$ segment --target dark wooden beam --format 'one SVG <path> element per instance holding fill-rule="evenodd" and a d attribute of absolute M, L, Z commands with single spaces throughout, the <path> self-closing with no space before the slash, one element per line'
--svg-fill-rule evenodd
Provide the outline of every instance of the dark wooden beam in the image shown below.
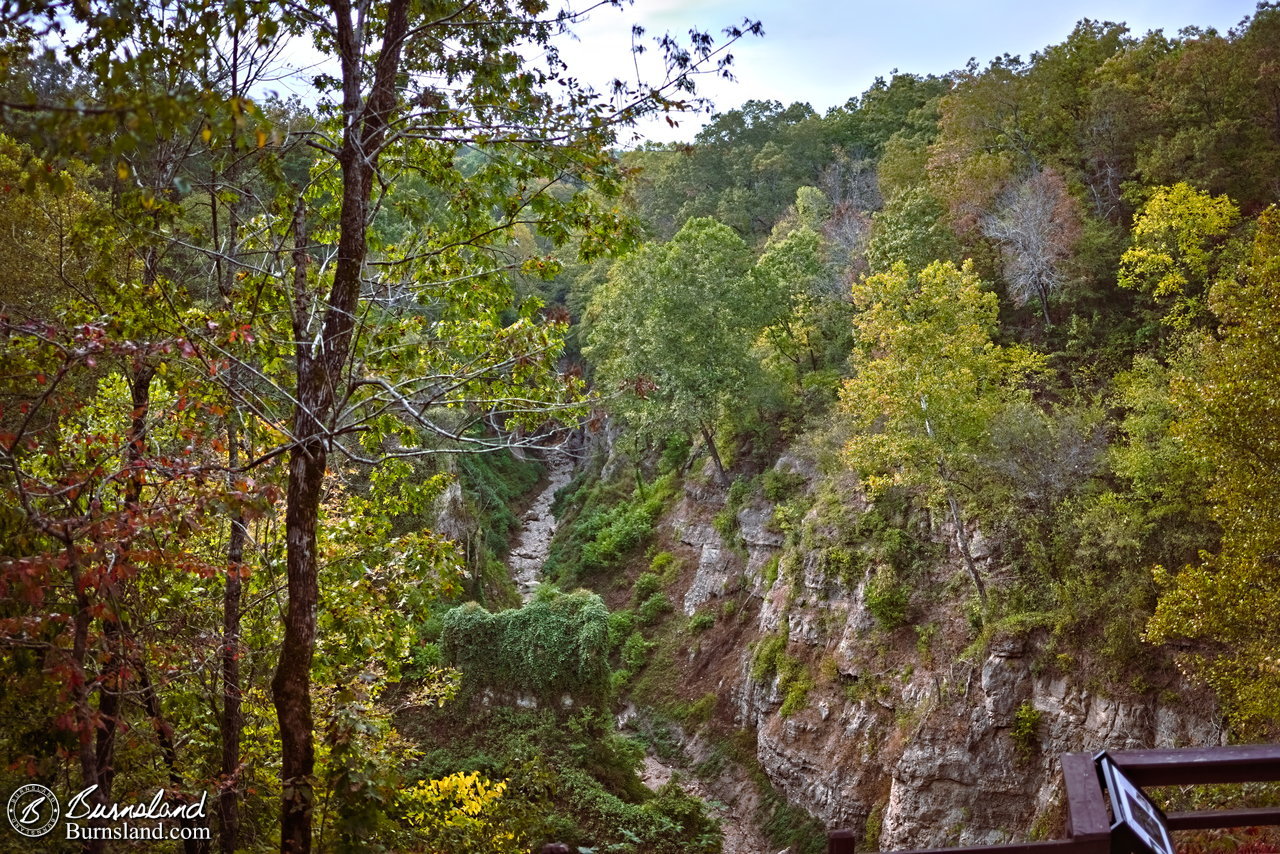
<path fill-rule="evenodd" d="M 828 834 L 828 854 L 855 854 L 856 847 L 855 844 L 856 840 L 853 832 L 849 830 L 836 830 Z"/>
<path fill-rule="evenodd" d="M 1092 754 L 1082 753 L 1061 754 L 1060 761 L 1063 773 L 1067 803 L 1066 833 L 1072 839 L 1089 846 L 1089 850 L 1104 854 L 1110 850 L 1110 819 L 1103 793 L 1097 767 Z"/>
<path fill-rule="evenodd" d="M 1169 829 L 1175 831 L 1238 827 L 1269 826 L 1280 825 L 1280 807 L 1268 807 L 1236 810 L 1213 810 L 1172 813 L 1166 816 Z"/>
<path fill-rule="evenodd" d="M 1136 785 L 1146 786 L 1280 781 L 1280 744 L 1266 744 L 1168 750 L 1139 750 L 1108 752 L 1113 761 Z"/>

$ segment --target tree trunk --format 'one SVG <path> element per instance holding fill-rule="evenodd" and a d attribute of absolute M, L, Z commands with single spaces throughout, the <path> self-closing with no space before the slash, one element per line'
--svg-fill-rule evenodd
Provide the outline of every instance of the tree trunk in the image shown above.
<path fill-rule="evenodd" d="M 700 429 L 714 463 L 717 473 L 719 485 L 728 487 L 729 483 L 727 474 L 724 468 L 712 435 L 708 426 L 704 423 L 700 422 Z"/>
<path fill-rule="evenodd" d="M 81 589 L 80 580 L 81 576 L 76 553 L 68 541 L 66 545 L 71 582 L 75 590 L 76 612 L 73 619 L 72 672 L 70 676 L 72 696 L 75 710 L 79 761 L 83 788 L 99 784 L 98 766 L 94 738 L 96 727 L 96 715 L 91 709 L 89 700 L 90 692 L 89 678 L 85 666 L 88 648 L 88 633 L 91 621 L 89 599 Z M 84 843 L 82 850 L 95 854 L 106 850 L 106 843 L 102 840 L 91 840 Z"/>
<path fill-rule="evenodd" d="M 311 850 L 311 813 L 313 802 L 314 749 L 310 688 L 310 673 L 314 651 L 318 601 L 316 546 L 316 525 L 327 456 L 323 441 L 312 440 L 291 453 L 286 512 L 287 583 L 289 594 L 280 659 L 272 681 L 273 698 L 279 725 L 282 748 L 282 785 L 281 850 L 287 854 L 305 854 Z"/>
<path fill-rule="evenodd" d="M 1040 304 L 1041 302 L 1043 317 L 1045 322 L 1046 328 L 1051 327 L 1052 323 L 1048 308 L 1048 289 L 1042 284 L 1038 284 L 1037 288 Z"/>
<path fill-rule="evenodd" d="M 953 523 L 956 528 L 956 538 L 967 569 L 976 588 L 982 608 L 986 610 L 987 600 L 987 595 L 985 586 L 971 553 L 969 539 L 959 512 L 958 503 L 952 496 L 948 495 L 947 498 Z"/>
<path fill-rule="evenodd" d="M 227 567 L 224 603 L 222 649 L 222 683 L 223 705 L 220 722 L 222 787 L 218 797 L 221 850 L 226 854 L 234 854 L 238 843 L 239 827 L 239 797 L 240 745 L 243 728 L 242 691 L 240 672 L 240 636 L 243 554 L 246 532 L 243 516 L 238 513 L 232 520 L 227 556 Z"/>
<path fill-rule="evenodd" d="M 337 252 L 332 284 L 318 335 L 310 326 L 310 293 L 305 270 L 308 261 L 303 198 L 298 198 L 295 212 L 294 287 L 294 324 L 297 385 L 286 509 L 286 558 L 288 593 L 284 638 L 272 688 L 282 742 L 282 784 L 281 851 L 285 854 L 310 854 L 314 759 L 310 683 L 319 597 L 316 528 L 329 447 L 328 423 L 354 332 L 368 243 L 366 231 L 369 203 L 380 149 L 396 102 L 396 84 L 408 23 L 408 0 L 390 0 L 386 7 L 382 38 L 367 99 L 362 92 L 362 49 L 349 0 L 331 0 L 336 48 L 341 66 L 344 133 L 338 160 L 343 177 Z"/>
<path fill-rule="evenodd" d="M 113 580 L 109 580 L 103 591 L 111 610 L 101 617 L 103 634 L 109 654 L 101 680 L 95 755 L 97 789 L 93 796 L 94 802 L 105 806 L 110 803 L 115 774 L 114 755 L 117 734 L 121 726 L 122 702 L 128 678 L 127 665 L 131 657 L 127 648 L 129 641 L 122 627 L 122 599 L 119 585 Z M 146 450 L 151 381 L 156 369 L 143 363 L 130 379 L 131 417 L 125 453 L 125 459 L 128 475 L 125 481 L 124 507 L 129 516 L 129 532 L 119 546 L 119 563 L 127 566 L 135 533 L 133 529 L 141 513 L 140 503 L 144 481 L 141 466 Z M 146 279 L 153 279 L 153 255 L 148 253 Z M 90 846 L 88 850 L 106 850 L 104 844 L 100 849 Z"/>
<path fill-rule="evenodd" d="M 167 770 L 170 784 L 176 791 L 184 791 L 185 783 L 177 768 L 177 756 L 172 727 L 163 717 L 158 697 L 144 661 L 139 658 L 136 663 L 139 686 L 145 710 L 151 721 L 161 748 L 161 754 Z M 182 848 L 184 854 L 205 854 L 209 849 L 208 841 L 191 838 L 184 838 Z M 179 826 L 186 829 L 193 829 L 198 826 L 194 819 L 183 816 L 177 819 Z M 194 837 L 194 833 L 187 836 Z"/>
<path fill-rule="evenodd" d="M 221 651 L 222 713 L 219 720 L 221 747 L 221 780 L 217 803 L 220 832 L 220 848 L 223 854 L 233 854 L 239 845 L 240 753 L 243 728 L 242 689 L 240 670 L 242 596 L 244 563 L 243 556 L 247 533 L 243 512 L 237 511 L 232 515 L 227 551 L 227 564 L 223 606 L 223 631 Z M 219 190 L 223 183 L 215 172 L 210 179 L 210 203 L 214 245 L 226 248 L 215 256 L 219 289 L 226 309 L 232 310 L 235 276 L 238 271 L 240 213 L 238 196 L 228 203 L 225 241 L 220 245 L 218 231 Z M 239 404 L 232 398 L 226 424 L 229 469 L 228 486 L 232 485 L 239 467 L 242 437 Z M 237 30 L 233 35 L 232 65 L 232 97 L 239 97 L 238 71 L 239 43 Z M 240 388 L 243 366 L 237 361 L 232 364 L 230 380 L 234 388 Z M 234 165 L 224 176 L 226 183 L 234 183 L 237 170 Z M 233 141 L 232 152 L 238 152 Z"/>
<path fill-rule="evenodd" d="M 286 505 L 286 557 L 288 600 L 280 659 L 271 684 L 281 737 L 282 769 L 281 851 L 287 854 L 305 854 L 311 850 L 311 812 L 313 801 L 314 746 L 310 693 L 310 671 L 314 651 L 318 601 L 318 570 L 316 554 L 316 527 L 327 454 L 322 417 L 329 412 L 328 380 L 323 374 L 323 348 L 317 356 L 305 339 L 308 254 L 306 250 L 305 207 L 300 197 L 295 210 L 294 290 L 295 304 L 294 318 L 299 402 L 294 415 L 294 435 L 298 443 L 290 453 Z"/>

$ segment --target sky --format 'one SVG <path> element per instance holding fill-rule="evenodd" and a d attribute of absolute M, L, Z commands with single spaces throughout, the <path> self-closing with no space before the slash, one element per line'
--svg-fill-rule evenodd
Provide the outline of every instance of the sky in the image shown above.
<path fill-rule="evenodd" d="M 1169 36 L 1190 25 L 1227 31 L 1255 11 L 1255 0 L 1011 0 L 960 2 L 936 0 L 638 0 L 624 10 L 602 9 L 577 28 L 577 40 L 564 43 L 560 50 L 572 69 L 588 81 L 636 76 L 630 52 L 632 23 L 643 25 L 650 36 L 668 32 L 685 36 L 692 26 L 718 33 L 725 26 L 741 24 L 744 17 L 763 22 L 763 38 L 747 37 L 733 48 L 736 83 L 701 78 L 700 93 L 712 98 L 718 110 L 732 109 L 748 99 L 807 102 L 821 113 L 865 91 L 878 75 L 888 77 L 893 70 L 918 74 L 942 74 L 964 66 L 972 56 L 982 65 L 1006 52 L 1027 58 L 1036 51 L 1064 40 L 1081 18 L 1126 23 L 1135 34 L 1162 28 Z M 674 130 L 662 122 L 648 123 L 641 129 L 647 138 L 659 141 L 690 140 L 707 117 L 684 115 Z"/>

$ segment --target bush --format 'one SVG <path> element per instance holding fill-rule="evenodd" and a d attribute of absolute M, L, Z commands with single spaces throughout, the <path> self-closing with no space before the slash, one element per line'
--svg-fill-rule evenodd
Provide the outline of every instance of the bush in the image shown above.
<path fill-rule="evenodd" d="M 468 697 L 483 687 L 556 698 L 567 692 L 583 703 L 604 703 L 609 691 L 608 645 L 609 633 L 608 612 L 599 596 L 585 591 L 565 595 L 543 585 L 537 597 L 523 607 L 492 614 L 472 602 L 446 612 L 440 646 L 445 661 L 463 671 L 461 693 Z"/>
<path fill-rule="evenodd" d="M 763 585 L 766 590 L 771 589 L 777 579 L 779 572 L 780 556 L 775 555 L 768 560 L 761 570 Z"/>
<path fill-rule="evenodd" d="M 787 640 L 785 634 L 773 634 L 760 639 L 756 644 L 752 659 L 751 674 L 752 680 L 763 681 L 770 678 L 777 672 L 779 659 L 785 656 L 785 652 Z"/>
<path fill-rule="evenodd" d="M 412 678 L 419 678 L 442 664 L 442 657 L 439 645 L 435 643 L 420 643 L 411 650 L 410 657 L 410 663 L 406 670 L 406 674 Z"/>
<path fill-rule="evenodd" d="M 611 613 L 608 618 L 608 642 L 610 651 L 618 650 L 634 629 L 635 617 L 630 610 L 622 610 Z"/>
<path fill-rule="evenodd" d="M 659 576 L 664 584 L 670 583 L 675 580 L 680 568 L 680 562 L 672 553 L 665 551 L 660 551 L 653 556 L 650 564 L 649 571 Z"/>
<path fill-rule="evenodd" d="M 829 580 L 834 578 L 845 584 L 850 584 L 855 568 L 859 568 L 859 562 L 847 548 L 837 546 L 825 549 L 822 554 L 822 566 L 825 577 Z"/>
<path fill-rule="evenodd" d="M 908 589 L 898 582 L 892 569 L 887 566 L 881 566 L 869 579 L 864 592 L 864 601 L 868 610 L 883 629 L 890 631 L 899 627 L 905 623 L 909 599 Z"/>
<path fill-rule="evenodd" d="M 627 638 L 622 647 L 621 660 L 626 669 L 633 673 L 641 669 L 646 663 L 649 651 L 653 644 L 647 642 L 639 631 L 633 631 Z"/>
<path fill-rule="evenodd" d="M 717 695 L 713 692 L 708 692 L 698 700 L 692 703 L 684 710 L 683 719 L 684 723 L 691 725 L 703 724 L 710 720 L 718 701 Z"/>
<path fill-rule="evenodd" d="M 660 576 L 652 572 L 643 572 L 636 580 L 633 587 L 632 598 L 633 603 L 643 602 L 661 589 L 662 583 Z"/>
<path fill-rule="evenodd" d="M 761 475 L 761 485 L 763 494 L 770 502 L 777 503 L 784 501 L 801 488 L 805 482 L 804 477 L 797 473 L 780 471 L 775 468 L 768 470 Z"/>
<path fill-rule="evenodd" d="M 1015 712 L 1011 734 L 1018 755 L 1024 758 L 1032 756 L 1039 747 L 1039 730 L 1042 719 L 1042 713 L 1029 701 L 1024 701 Z"/>
<path fill-rule="evenodd" d="M 807 697 L 814 684 L 812 678 L 804 667 L 795 661 L 788 673 L 784 674 L 783 682 L 785 686 L 784 700 L 779 710 L 781 716 L 786 717 L 804 708 L 807 702 Z"/>
<path fill-rule="evenodd" d="M 640 622 L 645 625 L 654 625 L 662 615 L 673 610 L 673 606 L 665 593 L 660 591 L 651 595 L 636 609 Z"/>
<path fill-rule="evenodd" d="M 737 521 L 736 514 L 727 508 L 715 514 L 712 520 L 713 527 L 726 543 L 732 544 L 737 533 Z"/>
<path fill-rule="evenodd" d="M 677 481 L 673 475 L 665 475 L 656 480 L 647 492 L 627 490 L 619 484 L 584 484 L 557 502 L 562 523 L 553 541 L 543 568 L 544 575 L 565 584 L 574 584 L 583 576 L 615 566 L 651 536 L 656 522 L 666 505 L 675 494 Z M 581 503 L 581 509 L 575 514 L 572 509 L 574 503 Z"/>
<path fill-rule="evenodd" d="M 690 619 L 688 626 L 689 630 L 693 632 L 701 632 L 710 629 L 715 623 L 715 615 L 707 610 L 696 614 Z"/>
<path fill-rule="evenodd" d="M 497 707 L 460 714 L 441 709 L 423 755 L 413 771 L 418 779 L 437 779 L 456 774 L 478 774 L 486 779 L 508 781 L 494 816 L 486 810 L 476 820 L 497 822 L 518 834 L 526 852 L 534 843 L 556 838 L 573 846 L 593 846 L 596 851 L 713 854 L 721 849 L 720 831 L 701 803 L 675 786 L 650 795 L 634 773 L 644 754 L 638 742 L 618 735 L 608 712 L 584 709 L 567 717 L 558 711 Z M 396 849 L 461 852 L 484 851 L 469 839 L 441 839 L 439 847 Z"/>

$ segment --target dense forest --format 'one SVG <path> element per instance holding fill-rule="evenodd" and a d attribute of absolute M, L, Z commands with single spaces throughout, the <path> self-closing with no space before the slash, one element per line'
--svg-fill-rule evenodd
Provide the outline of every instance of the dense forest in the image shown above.
<path fill-rule="evenodd" d="M 0 793 L 38 782 L 64 804 L 172 803 L 168 825 L 184 851 L 405 851 L 513 854 L 556 842 L 582 852 L 823 851 L 825 825 L 856 825 L 869 851 L 896 842 L 1054 834 L 1061 803 L 1030 803 L 1015 818 L 958 812 L 925 837 L 895 817 L 905 770 L 796 765 L 773 730 L 865 733 L 904 764 L 939 732 L 962 733 L 981 691 L 1004 757 L 1038 781 L 1057 751 L 1185 739 L 1266 742 L 1280 733 L 1280 5 L 1264 3 L 1234 30 L 1133 33 L 1122 23 L 1082 20 L 1062 43 L 931 77 L 896 72 L 829 112 L 756 100 L 714 115 L 690 143 L 622 145 L 637 120 L 695 106 L 698 74 L 727 74 L 732 42 L 761 34 L 759 24 L 654 41 L 666 78 L 595 94 L 558 61 L 555 38 L 580 20 L 539 0 L 33 5 L 0 8 Z M 1161 724 L 1106 745 L 1046 700 L 1040 687 L 1151 711 Z M 289 45 L 306 38 L 323 54 L 312 101 L 264 95 Z M 85 841 L 54 831 L 39 850 L 114 850 L 111 819 L 96 817 Z M 832 774 L 856 777 L 838 796 L 813 793 Z M 33 850 L 15 823 L 0 850 Z"/>

